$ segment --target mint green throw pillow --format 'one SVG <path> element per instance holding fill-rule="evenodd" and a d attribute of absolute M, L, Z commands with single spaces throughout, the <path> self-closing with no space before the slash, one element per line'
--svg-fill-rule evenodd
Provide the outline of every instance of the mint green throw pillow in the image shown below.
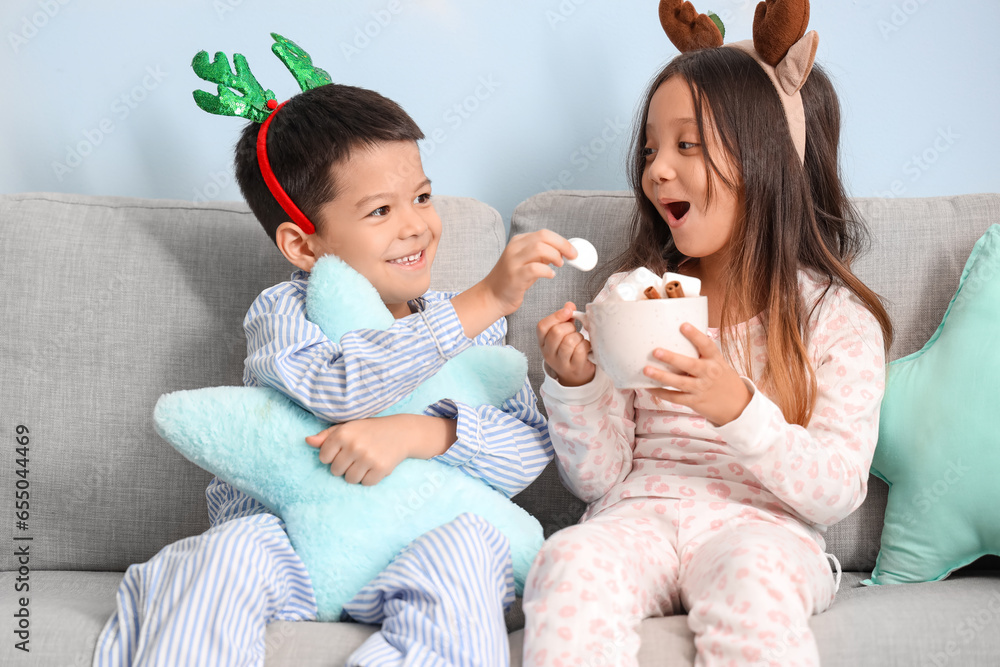
<path fill-rule="evenodd" d="M 936 332 L 921 350 L 888 365 L 886 392 L 882 403 L 878 442 L 871 471 L 890 485 L 879 555 L 868 585 L 935 581 L 986 554 L 1000 554 L 1000 225 L 992 225 L 974 246 L 961 277 L 960 284 Z"/>

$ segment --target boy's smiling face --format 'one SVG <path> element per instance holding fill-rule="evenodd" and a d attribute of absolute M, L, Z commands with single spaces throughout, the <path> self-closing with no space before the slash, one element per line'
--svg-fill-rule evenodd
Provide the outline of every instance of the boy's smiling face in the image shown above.
<path fill-rule="evenodd" d="M 410 314 L 409 301 L 424 294 L 429 288 L 431 268 L 441 233 L 441 221 L 432 204 L 430 181 L 424 174 L 417 144 L 411 140 L 354 148 L 349 159 L 334 166 L 334 181 L 338 188 L 336 197 L 322 207 L 317 222 L 317 233 L 304 237 L 314 257 L 306 266 L 293 262 L 309 271 L 315 259 L 328 254 L 336 255 L 371 282 L 394 317 L 399 318 Z"/>

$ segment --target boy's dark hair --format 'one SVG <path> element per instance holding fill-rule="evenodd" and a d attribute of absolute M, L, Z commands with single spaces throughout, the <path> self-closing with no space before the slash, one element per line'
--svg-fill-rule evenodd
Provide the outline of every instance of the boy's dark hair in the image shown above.
<path fill-rule="evenodd" d="M 320 208 L 338 195 L 338 183 L 334 181 L 333 167 L 349 158 L 353 150 L 396 141 L 416 141 L 425 137 L 416 123 L 398 104 L 373 91 L 353 86 L 329 84 L 297 94 L 286 103 L 272 120 L 267 133 L 267 156 L 276 178 L 291 199 L 319 230 L 321 223 L 317 218 Z M 256 149 L 260 123 L 249 123 L 243 130 L 235 148 L 234 163 L 236 179 L 244 198 L 270 238 L 274 242 L 277 226 L 290 219 L 271 194 L 260 172 Z"/>

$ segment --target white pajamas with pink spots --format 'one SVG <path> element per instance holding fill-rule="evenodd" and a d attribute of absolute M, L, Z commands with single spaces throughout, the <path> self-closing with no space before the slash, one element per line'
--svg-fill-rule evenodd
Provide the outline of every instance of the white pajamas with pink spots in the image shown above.
<path fill-rule="evenodd" d="M 696 665 L 819 665 L 818 652 L 807 619 L 830 606 L 837 588 L 824 548 L 824 528 L 844 518 L 863 502 L 876 439 L 885 368 L 882 334 L 878 322 L 845 287 L 833 287 L 823 297 L 823 284 L 816 275 L 802 270 L 798 278 L 805 305 L 823 299 L 807 328 L 807 351 L 817 375 L 818 396 L 808 428 L 789 424 L 776 404 L 744 377 L 754 396 L 738 419 L 717 428 L 686 407 L 654 399 L 646 390 L 617 391 L 600 369 L 591 384 L 565 388 L 548 376 L 542 386 L 559 473 L 566 487 L 589 504 L 580 524 L 559 532 L 546 542 L 532 568 L 525 588 L 525 666 L 636 665 L 641 619 L 687 611 L 697 650 Z M 759 378 L 765 351 L 765 330 L 756 318 L 737 326 L 734 337 L 738 344 L 749 329 L 753 377 Z M 602 301 L 624 274 L 615 274 L 595 301 Z M 708 332 L 718 342 L 718 331 Z"/>

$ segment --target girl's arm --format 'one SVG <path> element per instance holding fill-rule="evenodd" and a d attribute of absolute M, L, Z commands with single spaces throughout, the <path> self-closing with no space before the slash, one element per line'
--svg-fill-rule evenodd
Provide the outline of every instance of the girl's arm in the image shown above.
<path fill-rule="evenodd" d="M 749 404 L 735 420 L 717 428 L 718 432 L 742 457 L 745 465 L 771 492 L 802 517 L 815 524 L 831 525 L 844 518 L 859 506 L 866 496 L 868 475 L 878 435 L 878 417 L 884 389 L 885 361 L 881 328 L 875 319 L 853 295 L 841 295 L 820 316 L 812 330 L 810 348 L 818 351 L 813 358 L 818 385 L 818 396 L 812 417 L 806 428 L 788 423 L 777 405 L 755 388 Z"/>
<path fill-rule="evenodd" d="M 540 389 L 549 418 L 549 431 L 560 477 L 567 489 L 586 503 L 595 502 L 608 493 L 613 486 L 623 481 L 631 470 L 634 440 L 633 403 L 634 391 L 616 391 L 607 375 L 599 369 L 590 383 L 576 387 L 563 387 L 551 376 L 546 377 Z"/>
<path fill-rule="evenodd" d="M 359 329 L 346 334 L 338 341 L 329 340 L 318 327 L 306 318 L 305 299 L 306 281 L 294 280 L 264 291 L 252 305 L 244 321 L 248 347 L 244 376 L 245 385 L 273 387 L 321 419 L 337 423 L 367 418 L 392 405 L 441 368 L 445 362 L 474 343 L 466 337 L 449 299 L 434 300 L 422 311 L 398 320 L 386 330 Z M 494 342 L 503 336 L 503 324 L 497 322 L 477 338 L 477 342 Z"/>
<path fill-rule="evenodd" d="M 549 431 L 555 453 L 558 471 L 563 484 L 576 496 L 588 503 L 597 501 L 609 492 L 614 485 L 624 480 L 631 470 L 634 442 L 634 391 L 617 391 L 607 376 L 589 360 L 590 347 L 585 331 L 577 333 L 572 315 L 575 305 L 568 302 L 563 308 L 542 319 L 536 328 L 544 360 L 546 377 L 541 387 L 541 392 L 549 417 Z M 626 274 L 620 273 L 611 276 L 593 302 L 599 303 L 608 298 L 610 292 Z"/>

